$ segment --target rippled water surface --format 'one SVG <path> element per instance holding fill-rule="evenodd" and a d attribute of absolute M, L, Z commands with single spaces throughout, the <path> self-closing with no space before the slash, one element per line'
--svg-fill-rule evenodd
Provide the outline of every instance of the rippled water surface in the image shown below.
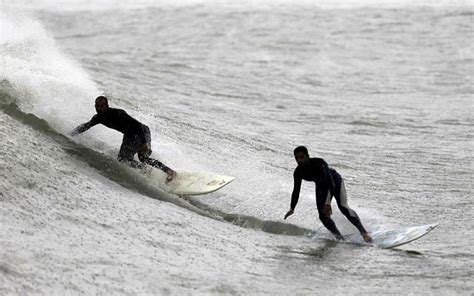
<path fill-rule="evenodd" d="M 0 192 L 0 294 L 32 293 L 231 294 L 415 294 L 420 295 L 472 294 L 473 232 L 472 190 L 473 170 L 473 12 L 471 3 L 455 5 L 376 6 L 350 5 L 342 8 L 304 3 L 253 4 L 207 3 L 170 4 L 141 1 L 134 4 L 78 1 L 60 8 L 47 1 L 24 1 L 16 5 L 2 4 L 0 43 L 1 167 Z M 377 230 L 400 226 L 439 223 L 438 227 L 422 239 L 392 250 L 337 244 L 320 224 L 315 208 L 313 184 L 305 183 L 295 215 L 284 221 L 292 189 L 293 147 L 305 144 L 313 156 L 323 157 L 345 177 L 350 206 L 356 210 L 367 229 Z M 93 99 L 100 94 L 108 95 L 111 106 L 122 108 L 151 128 L 154 155 L 178 170 L 208 170 L 237 177 L 234 182 L 220 191 L 204 196 L 184 199 L 164 193 L 114 161 L 122 135 L 98 126 L 77 138 L 68 137 L 69 130 L 93 116 Z M 334 206 L 334 220 L 345 234 L 356 231 Z"/>

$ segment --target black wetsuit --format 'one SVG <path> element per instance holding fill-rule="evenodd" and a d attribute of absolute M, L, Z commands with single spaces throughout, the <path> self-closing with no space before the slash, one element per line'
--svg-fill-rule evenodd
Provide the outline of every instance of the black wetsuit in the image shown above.
<path fill-rule="evenodd" d="M 302 180 L 315 182 L 316 186 L 316 202 L 319 215 L 319 218 L 325 227 L 333 233 L 336 237 L 341 238 L 341 235 L 334 222 L 331 218 L 325 215 L 323 211 L 325 203 L 326 204 L 330 205 L 332 197 L 334 196 L 340 210 L 355 227 L 362 233 L 366 233 L 366 231 L 362 225 L 356 212 L 349 208 L 343 180 L 337 171 L 329 167 L 324 159 L 318 158 L 310 158 L 307 165 L 297 167 L 294 172 L 294 187 L 291 202 L 291 209 L 294 209 L 298 201 L 299 197 Z"/>
<path fill-rule="evenodd" d="M 108 108 L 105 112 L 95 114 L 90 121 L 80 125 L 73 132 L 73 134 L 81 133 L 98 124 L 102 124 L 110 128 L 118 131 L 124 134 L 122 144 L 118 156 L 118 161 L 126 161 L 135 167 L 140 167 L 138 163 L 134 160 L 134 155 L 138 153 L 142 145 L 146 143 L 151 147 L 151 137 L 149 128 L 129 115 L 123 109 Z M 151 148 L 146 155 L 139 157 L 140 161 L 158 168 L 166 172 L 171 171 L 168 167 L 159 161 L 149 157 L 152 153 Z"/>

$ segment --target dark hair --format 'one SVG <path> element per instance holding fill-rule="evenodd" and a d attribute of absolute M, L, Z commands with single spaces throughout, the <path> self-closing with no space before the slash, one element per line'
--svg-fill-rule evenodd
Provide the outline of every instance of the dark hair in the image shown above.
<path fill-rule="evenodd" d="M 296 155 L 296 153 L 302 153 L 308 156 L 309 156 L 308 149 L 304 146 L 299 146 L 295 148 L 294 151 L 294 155 Z"/>
<path fill-rule="evenodd" d="M 106 97 L 104 96 L 99 96 L 95 99 L 95 103 L 96 102 L 100 100 L 105 100 L 105 101 L 108 107 L 108 101 Z"/>

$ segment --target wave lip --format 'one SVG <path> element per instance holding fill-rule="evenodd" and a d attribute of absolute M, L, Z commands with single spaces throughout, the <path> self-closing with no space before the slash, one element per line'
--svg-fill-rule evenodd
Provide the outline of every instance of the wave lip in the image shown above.
<path fill-rule="evenodd" d="M 87 111 L 92 97 L 99 93 L 95 84 L 84 69 L 74 60 L 61 50 L 52 36 L 44 27 L 41 22 L 24 12 L 11 9 L 0 10 L 0 55 L 1 59 L 0 80 L 7 81 L 16 92 L 17 105 L 24 110 L 47 120 L 57 129 L 65 132 L 73 126 L 72 119 Z"/>

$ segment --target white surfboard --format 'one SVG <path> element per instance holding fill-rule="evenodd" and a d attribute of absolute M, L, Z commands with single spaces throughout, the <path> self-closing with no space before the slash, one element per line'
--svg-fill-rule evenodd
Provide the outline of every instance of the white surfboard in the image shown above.
<path fill-rule="evenodd" d="M 427 225 L 416 226 L 408 227 L 403 227 L 395 229 L 385 230 L 376 231 L 369 233 L 373 240 L 373 244 L 365 243 L 362 237 L 359 233 L 344 236 L 345 242 L 354 244 L 363 245 L 371 245 L 376 246 L 382 248 L 392 248 L 409 243 L 422 237 L 434 229 L 438 224 L 429 224 Z"/>
<path fill-rule="evenodd" d="M 167 175 L 159 169 L 153 169 L 146 173 L 151 182 L 155 183 L 162 189 L 170 193 L 186 196 L 191 195 L 200 195 L 210 193 L 220 189 L 234 180 L 235 178 L 230 176 L 226 176 L 210 172 L 188 172 L 178 171 L 176 176 L 171 182 L 166 182 Z"/>

